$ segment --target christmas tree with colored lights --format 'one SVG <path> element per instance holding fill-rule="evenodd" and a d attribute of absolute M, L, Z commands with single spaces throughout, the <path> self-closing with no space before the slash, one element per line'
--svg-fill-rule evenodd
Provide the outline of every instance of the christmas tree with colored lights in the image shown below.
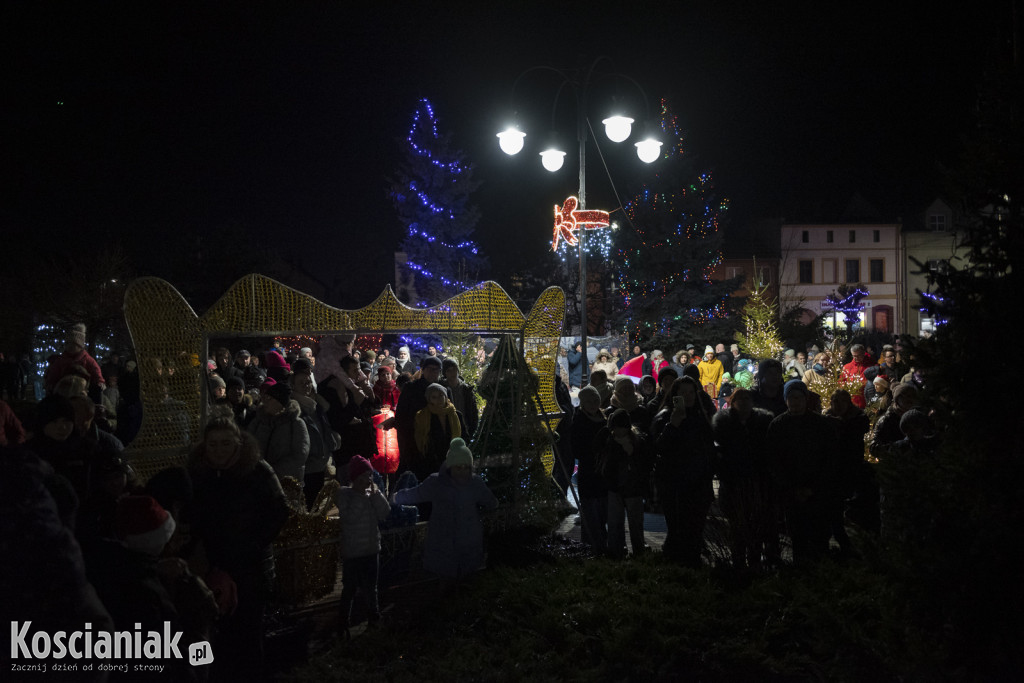
<path fill-rule="evenodd" d="M 473 178 L 474 166 L 466 161 L 462 152 L 452 146 L 450 134 L 439 134 L 437 117 L 428 99 L 421 99 L 415 111 L 408 134 L 402 142 L 405 158 L 391 184 L 390 196 L 400 221 L 407 228 L 401 248 L 407 259 L 405 265 L 415 293 L 413 303 L 420 305 L 435 305 L 476 284 L 487 268 L 487 261 L 479 252 L 472 235 L 480 214 L 468 200 L 480 183 Z"/>
<path fill-rule="evenodd" d="M 712 280 L 712 272 L 721 262 L 721 221 L 729 202 L 715 191 L 711 173 L 697 168 L 684 147 L 684 137 L 676 117 L 663 99 L 661 118 L 662 137 L 666 151 L 650 168 L 653 175 L 624 207 L 628 219 L 616 233 L 613 255 L 620 298 L 616 321 L 626 332 L 632 344 L 638 343 L 674 350 L 690 343 L 700 346 L 719 343 L 731 338 L 739 321 L 730 295 L 742 284 L 742 277 L 721 281 Z"/>

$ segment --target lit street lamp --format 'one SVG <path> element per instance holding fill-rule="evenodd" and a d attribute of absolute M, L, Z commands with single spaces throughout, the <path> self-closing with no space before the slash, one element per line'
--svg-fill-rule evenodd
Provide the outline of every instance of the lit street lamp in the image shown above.
<path fill-rule="evenodd" d="M 571 74 L 557 68 L 542 66 L 529 69 L 521 73 L 513 85 L 513 97 L 516 86 L 525 75 L 534 71 L 543 70 L 555 73 L 562 79 L 552 110 L 553 121 L 558 102 L 558 95 L 564 87 L 569 86 L 576 96 L 577 112 L 577 139 L 579 147 L 579 175 L 578 210 L 572 213 L 586 214 L 586 167 L 585 151 L 590 125 L 587 115 L 588 91 L 594 77 L 606 75 L 627 80 L 638 88 L 647 106 L 646 94 L 636 81 L 624 75 L 615 73 L 603 74 L 595 73 L 595 67 L 606 57 L 599 57 L 587 69 Z M 582 385 L 586 385 L 589 379 L 587 348 L 587 282 L 585 240 L 586 231 L 581 224 L 574 237 L 578 240 L 580 280 L 582 366 Z M 603 120 L 607 137 L 613 142 L 619 143 L 628 139 L 632 132 L 633 119 L 619 113 Z M 513 155 L 523 150 L 526 134 L 514 125 L 497 134 L 501 148 L 506 154 Z M 661 142 L 651 133 L 635 144 L 638 158 L 645 163 L 652 163 L 660 157 Z M 540 154 L 543 167 L 550 172 L 556 172 L 562 167 L 566 153 L 552 145 L 545 148 Z M 556 227 L 560 218 L 556 206 Z M 571 231 L 565 239 L 571 242 Z M 558 238 L 556 232 L 555 249 Z"/>

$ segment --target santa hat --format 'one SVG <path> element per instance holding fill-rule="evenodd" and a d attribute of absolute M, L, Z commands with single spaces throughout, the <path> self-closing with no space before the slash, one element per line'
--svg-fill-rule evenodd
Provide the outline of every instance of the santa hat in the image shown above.
<path fill-rule="evenodd" d="M 117 536 L 126 548 L 151 555 L 159 555 L 175 530 L 175 523 L 173 517 L 157 503 L 155 499 L 148 495 L 123 497 L 118 503 L 115 520 Z"/>

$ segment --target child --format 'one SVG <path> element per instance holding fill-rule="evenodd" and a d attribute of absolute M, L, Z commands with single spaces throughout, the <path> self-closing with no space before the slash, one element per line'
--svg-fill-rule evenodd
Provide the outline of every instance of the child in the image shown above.
<path fill-rule="evenodd" d="M 424 567 L 442 578 L 442 588 L 446 590 L 456 581 L 479 570 L 484 564 L 483 526 L 480 517 L 480 509 L 495 510 L 499 502 L 480 477 L 473 473 L 473 455 L 462 438 L 451 439 L 450 447 L 440 471 L 432 475 L 417 487 L 398 491 L 394 498 L 396 503 L 408 505 L 425 502 L 432 502 L 432 510 L 423 557 Z"/>
<path fill-rule="evenodd" d="M 452 440 L 462 435 L 460 418 L 453 404 L 447 397 L 445 386 L 435 383 L 429 385 L 425 391 L 427 406 L 416 413 L 415 420 L 415 438 L 417 447 L 421 454 L 418 467 L 412 468 L 421 482 L 434 473 L 442 465 Z"/>
<path fill-rule="evenodd" d="M 386 519 L 390 512 L 390 505 L 372 479 L 372 468 L 368 459 L 355 454 L 349 461 L 348 470 L 351 485 L 339 489 L 335 495 L 341 526 L 341 548 L 343 560 L 343 586 L 340 602 L 339 629 L 343 637 L 348 637 L 352 605 L 357 590 L 361 590 L 368 609 L 368 621 L 372 624 L 380 620 L 378 596 L 379 557 L 381 547 L 378 523 Z"/>

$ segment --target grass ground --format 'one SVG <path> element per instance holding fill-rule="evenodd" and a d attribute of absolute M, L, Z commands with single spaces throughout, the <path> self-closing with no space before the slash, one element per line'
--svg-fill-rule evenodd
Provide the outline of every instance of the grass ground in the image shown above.
<path fill-rule="evenodd" d="M 944 678 L 939 648 L 913 628 L 906 604 L 889 584 L 864 563 L 824 561 L 807 569 L 788 568 L 764 576 L 744 577 L 716 569 L 689 570 L 664 561 L 658 552 L 624 561 L 524 552 L 514 561 L 488 569 L 454 595 L 443 599 L 435 585 L 418 586 L 415 597 L 395 592 L 385 600 L 397 602 L 387 624 L 341 643 L 283 677 L 287 681 L 578 681 L 611 680 L 639 681 L 832 680 L 837 681 L 932 680 Z"/>

